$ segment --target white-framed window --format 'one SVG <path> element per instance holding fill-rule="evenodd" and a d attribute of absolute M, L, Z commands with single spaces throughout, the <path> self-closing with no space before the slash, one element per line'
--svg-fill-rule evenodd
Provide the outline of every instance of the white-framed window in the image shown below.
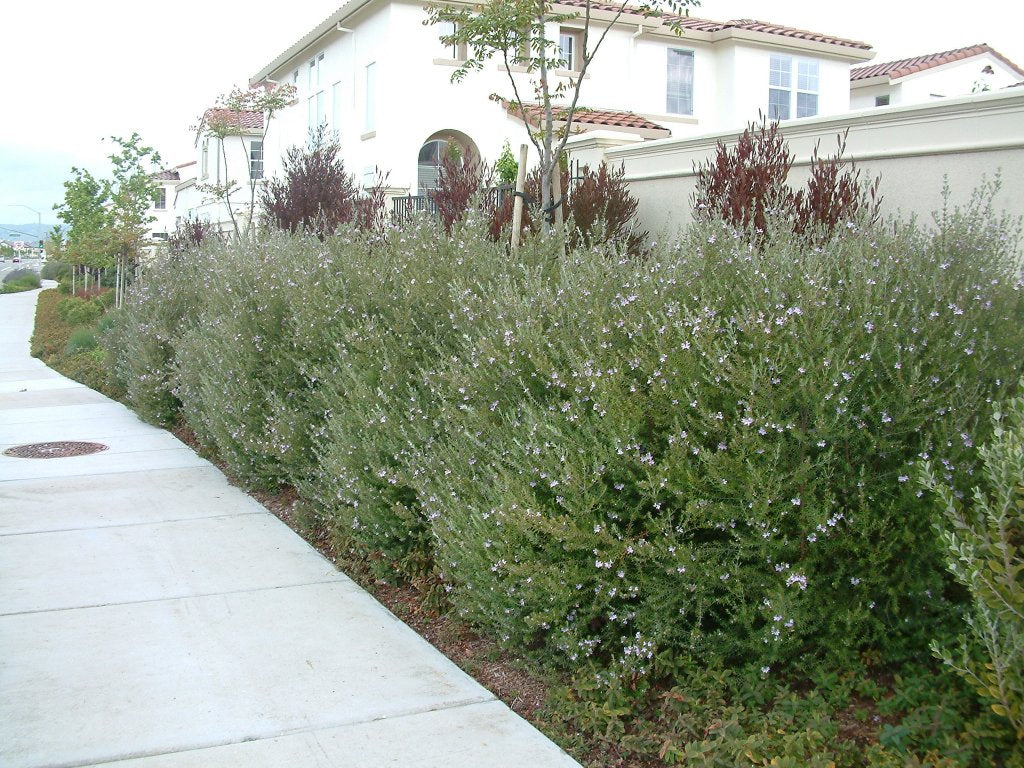
<path fill-rule="evenodd" d="M 694 63 L 694 52 L 686 50 L 669 48 L 667 52 L 667 68 L 666 111 L 670 114 L 693 115 Z"/>
<path fill-rule="evenodd" d="M 331 93 L 331 117 L 330 124 L 333 134 L 334 139 L 339 140 L 341 133 L 342 111 L 342 84 L 340 80 L 332 84 Z"/>
<path fill-rule="evenodd" d="M 157 210 L 166 210 L 166 188 L 161 186 L 154 191 L 154 208 Z"/>
<path fill-rule="evenodd" d="M 447 36 L 454 35 L 457 29 L 457 25 L 453 22 L 443 21 L 435 25 L 439 48 L 439 57 L 447 60 L 464 61 L 467 57 L 467 45 L 463 43 L 456 43 L 446 44 L 440 38 Z"/>
<path fill-rule="evenodd" d="M 363 190 L 368 190 L 374 188 L 377 182 L 377 171 L 376 166 L 369 165 L 364 166 L 361 186 Z"/>
<path fill-rule="evenodd" d="M 308 110 L 308 129 L 310 136 L 326 122 L 326 95 L 322 87 L 322 73 L 324 54 L 321 53 L 311 59 L 308 66 L 308 83 L 309 95 L 307 100 Z"/>
<path fill-rule="evenodd" d="M 313 91 L 321 87 L 321 71 L 324 58 L 324 54 L 322 53 L 310 60 L 309 64 L 308 83 L 309 90 Z"/>
<path fill-rule="evenodd" d="M 798 118 L 816 116 L 819 108 L 820 70 L 818 61 L 771 54 L 770 61 L 768 117 L 772 120 L 786 120 L 792 117 Z"/>
<path fill-rule="evenodd" d="M 264 172 L 263 143 L 262 140 L 253 140 L 250 145 L 249 158 L 249 170 L 251 179 L 262 179 Z"/>
<path fill-rule="evenodd" d="M 319 91 L 308 98 L 307 102 L 308 112 L 308 130 L 311 135 L 321 126 L 325 124 L 326 120 L 325 92 Z"/>
<path fill-rule="evenodd" d="M 559 31 L 559 55 L 563 63 L 564 69 L 575 72 L 581 70 L 583 53 L 582 49 L 582 31 L 568 28 L 561 28 Z"/>
<path fill-rule="evenodd" d="M 367 132 L 375 131 L 376 121 L 376 62 L 371 62 L 365 66 L 365 104 L 364 131 Z"/>
<path fill-rule="evenodd" d="M 202 143 L 201 152 L 201 179 L 205 179 L 209 177 L 209 138 L 204 138 Z"/>

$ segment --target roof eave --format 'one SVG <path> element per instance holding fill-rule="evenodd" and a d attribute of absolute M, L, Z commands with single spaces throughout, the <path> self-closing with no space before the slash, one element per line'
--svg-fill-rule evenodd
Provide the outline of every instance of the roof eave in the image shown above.
<path fill-rule="evenodd" d="M 882 85 L 888 85 L 892 83 L 892 79 L 888 75 L 884 74 L 882 75 L 877 75 L 869 78 L 851 79 L 850 83 L 852 89 Z"/>
<path fill-rule="evenodd" d="M 364 7 L 373 3 L 378 0 L 350 0 L 345 4 L 265 66 L 249 79 L 250 84 L 254 84 L 271 79 L 271 75 L 278 73 L 288 64 L 308 49 L 313 47 L 325 37 L 338 29 L 341 24 Z"/>
<path fill-rule="evenodd" d="M 730 40 L 767 46 L 775 48 L 784 47 L 806 52 L 822 54 L 852 62 L 863 62 L 874 58 L 876 51 L 872 48 L 866 49 L 838 43 L 812 40 L 774 33 L 731 27 L 712 33 L 711 38 L 713 42 Z"/>

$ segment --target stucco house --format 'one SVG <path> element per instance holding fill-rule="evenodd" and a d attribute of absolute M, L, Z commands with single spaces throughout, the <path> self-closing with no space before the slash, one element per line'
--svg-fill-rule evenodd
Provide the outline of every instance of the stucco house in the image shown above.
<path fill-rule="evenodd" d="M 444 25 L 426 25 L 427 14 L 418 0 L 351 0 L 252 75 L 251 83 L 290 83 L 298 88 L 298 104 L 276 115 L 263 148 L 269 176 L 288 147 L 305 143 L 311 129 L 324 124 L 337 135 L 346 168 L 368 186 L 377 168 L 389 174 L 390 195 L 421 194 L 436 184 L 437 159 L 449 141 L 471 156 L 493 162 L 507 139 L 514 147 L 526 140 L 523 122 L 507 102 L 489 98 L 493 93 L 507 100 L 513 96 L 505 68 L 497 59 L 455 85 L 449 80 L 467 52 L 441 43 Z M 717 22 L 694 18 L 679 19 L 684 33 L 677 36 L 664 21 L 627 13 L 613 26 L 582 83 L 578 130 L 617 130 L 644 139 L 696 134 L 740 126 L 763 113 L 773 118 L 790 119 L 845 112 L 850 108 L 849 68 L 874 56 L 867 43 L 750 20 Z M 555 81 L 567 82 L 578 68 L 583 23 L 581 16 L 550 25 L 548 38 L 560 41 L 565 67 L 554 72 Z M 614 7 L 598 2 L 592 4 L 592 31 L 609 25 Z M 559 13 L 581 14 L 582 0 L 565 0 L 554 8 Z M 532 93 L 528 74 L 520 68 L 513 72 L 521 93 Z"/>
<path fill-rule="evenodd" d="M 850 75 L 850 105 L 852 109 L 923 103 L 939 98 L 952 97 L 1005 88 L 1024 81 L 1024 70 L 985 43 L 963 48 L 852 68 Z"/>
<path fill-rule="evenodd" d="M 264 149 L 265 117 L 263 113 L 251 111 L 234 111 L 214 106 L 205 112 L 195 134 L 196 159 L 188 165 L 192 174 L 180 178 L 175 188 L 175 225 L 186 217 L 216 223 L 225 232 L 232 229 L 231 216 L 224 198 L 217 190 L 233 183 L 237 186 L 231 194 L 231 206 L 237 218 L 247 216 L 252 182 L 264 178 Z"/>
<path fill-rule="evenodd" d="M 194 174 L 195 161 L 190 161 L 156 173 L 150 176 L 156 187 L 156 198 L 147 210 L 147 216 L 150 220 L 144 239 L 145 244 L 143 250 L 146 255 L 152 256 L 169 238 L 176 228 L 179 212 L 178 189 L 184 179 L 191 178 Z"/>

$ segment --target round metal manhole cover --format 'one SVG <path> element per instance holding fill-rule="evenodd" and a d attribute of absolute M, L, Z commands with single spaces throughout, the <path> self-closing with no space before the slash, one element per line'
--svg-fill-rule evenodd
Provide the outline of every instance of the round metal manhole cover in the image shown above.
<path fill-rule="evenodd" d="M 108 446 L 93 442 L 59 441 L 21 445 L 10 448 L 2 452 L 6 456 L 21 458 L 57 458 L 83 456 L 107 450 Z"/>

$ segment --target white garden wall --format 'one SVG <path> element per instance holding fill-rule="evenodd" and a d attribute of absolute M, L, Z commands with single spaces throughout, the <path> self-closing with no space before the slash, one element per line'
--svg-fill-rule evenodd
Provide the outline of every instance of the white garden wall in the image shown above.
<path fill-rule="evenodd" d="M 834 153 L 837 135 L 849 127 L 846 159 L 855 161 L 868 177 L 880 176 L 884 213 L 904 217 L 913 215 L 930 222 L 932 213 L 941 207 L 944 179 L 949 181 L 952 203 L 964 203 L 982 180 L 1001 174 L 1002 188 L 995 201 L 997 209 L 1016 215 L 1024 215 L 1024 87 L 910 106 L 866 110 L 839 116 L 784 122 L 780 126 L 795 157 L 791 180 L 795 186 L 803 183 L 815 143 L 821 141 L 822 155 Z M 644 226 L 657 236 L 672 235 L 691 221 L 691 203 L 696 181 L 694 166 L 713 156 L 717 141 L 733 142 L 739 131 L 682 139 L 668 139 L 623 145 L 615 136 L 589 134 L 571 139 L 571 157 L 595 165 L 603 158 L 613 165 L 623 165 L 632 192 L 639 200 L 639 216 Z"/>

